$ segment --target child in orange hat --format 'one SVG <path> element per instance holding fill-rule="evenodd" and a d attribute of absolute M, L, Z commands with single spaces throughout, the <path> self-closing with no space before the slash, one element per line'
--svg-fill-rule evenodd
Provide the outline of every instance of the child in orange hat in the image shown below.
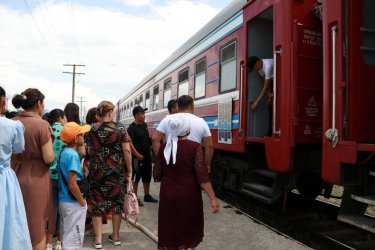
<path fill-rule="evenodd" d="M 77 183 L 84 181 L 85 177 L 81 165 L 81 163 L 77 148 L 84 145 L 84 139 L 83 135 L 91 129 L 90 125 L 81 126 L 74 122 L 69 122 L 62 129 L 60 137 L 68 146 L 61 152 L 59 164 L 59 186 L 60 190 L 59 195 L 60 219 L 60 229 L 63 249 L 73 249 L 80 248 L 83 244 L 85 225 L 85 221 L 87 210 L 87 203 Z"/>

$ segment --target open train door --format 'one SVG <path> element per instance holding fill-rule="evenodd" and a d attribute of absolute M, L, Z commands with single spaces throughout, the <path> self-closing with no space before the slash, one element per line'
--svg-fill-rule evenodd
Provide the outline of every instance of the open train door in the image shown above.
<path fill-rule="evenodd" d="M 250 3 L 246 6 L 244 19 L 247 20 L 247 57 L 256 56 L 261 59 L 269 59 L 273 60 L 274 67 L 273 74 L 273 85 L 274 93 L 273 106 L 268 105 L 268 94 L 261 100 L 258 106 L 255 110 L 251 110 L 251 105 L 257 98 L 264 85 L 264 81 L 256 71 L 248 72 L 246 79 L 247 79 L 247 142 L 261 143 L 265 144 L 267 162 L 268 168 L 280 172 L 288 172 L 291 166 L 292 152 L 290 145 L 290 125 L 288 121 L 290 118 L 290 87 L 290 58 L 289 54 L 290 48 L 290 35 L 291 29 L 290 20 L 290 12 L 285 10 L 290 9 L 289 1 L 270 1 L 266 3 L 262 1 L 255 1 Z"/>
<path fill-rule="evenodd" d="M 322 23 L 313 13 L 316 1 L 309 1 L 283 1 L 275 3 L 274 8 L 280 10 L 275 12 L 274 33 L 274 46 L 273 50 L 274 70 L 272 124 L 272 135 L 265 138 L 265 146 L 267 154 L 267 161 L 270 169 L 283 173 L 290 172 L 298 166 L 302 172 L 315 171 L 320 172 L 320 161 L 308 159 L 303 159 L 303 165 L 298 159 L 304 158 L 303 155 L 318 155 L 320 160 L 322 127 L 322 62 L 321 58 L 322 34 Z M 318 161 L 319 168 L 315 170 L 317 163 Z"/>
<path fill-rule="evenodd" d="M 270 134 L 265 137 L 265 148 L 268 168 L 282 173 L 288 173 L 293 167 L 293 159 L 292 126 L 291 122 L 292 116 L 291 110 L 292 98 L 291 83 L 292 73 L 291 41 L 292 25 L 291 6 L 292 2 L 286 1 L 275 1 L 273 8 L 274 17 L 273 28 L 273 39 L 272 56 L 274 64 L 273 83 L 273 94 L 271 114 Z"/>

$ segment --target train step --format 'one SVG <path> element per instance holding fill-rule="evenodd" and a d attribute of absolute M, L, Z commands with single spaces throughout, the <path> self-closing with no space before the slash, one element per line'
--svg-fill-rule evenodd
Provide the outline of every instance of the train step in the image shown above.
<path fill-rule="evenodd" d="M 375 233 L 375 219 L 373 219 L 367 216 L 355 214 L 341 214 L 338 216 L 338 220 L 345 223 L 358 227 L 362 229 L 370 232 Z"/>
<path fill-rule="evenodd" d="M 375 205 L 375 195 L 364 196 L 360 196 L 352 194 L 351 196 L 352 198 L 353 199 L 359 202 L 364 203 L 370 205 Z"/>
<path fill-rule="evenodd" d="M 241 192 L 245 195 L 260 201 L 264 203 L 269 205 L 275 203 L 278 199 L 278 197 L 270 197 L 257 193 L 257 192 L 245 189 L 242 189 Z"/>
<path fill-rule="evenodd" d="M 275 180 L 277 178 L 278 174 L 279 173 L 266 169 L 257 169 L 253 171 L 255 172 L 253 173 L 256 173 L 258 175 L 271 179 Z"/>
<path fill-rule="evenodd" d="M 243 190 L 255 191 L 256 192 L 267 196 L 270 197 L 274 195 L 273 189 L 272 188 L 261 184 L 255 183 L 244 183 L 243 186 Z"/>

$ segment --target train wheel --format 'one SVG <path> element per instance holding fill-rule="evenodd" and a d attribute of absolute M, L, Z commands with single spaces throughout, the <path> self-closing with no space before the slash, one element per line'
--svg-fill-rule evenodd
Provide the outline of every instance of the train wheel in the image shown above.
<path fill-rule="evenodd" d="M 301 194 L 302 195 L 307 198 L 315 199 L 318 195 L 320 195 L 324 187 L 323 182 L 319 173 L 315 173 L 309 172 L 308 173 L 304 173 L 300 175 L 297 179 L 296 184 L 297 188 Z"/>

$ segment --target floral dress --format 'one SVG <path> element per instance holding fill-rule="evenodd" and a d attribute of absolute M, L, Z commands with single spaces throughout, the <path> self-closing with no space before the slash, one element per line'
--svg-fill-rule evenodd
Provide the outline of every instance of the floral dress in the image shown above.
<path fill-rule="evenodd" d="M 92 125 L 91 130 L 85 134 L 85 140 L 87 147 L 87 152 L 90 163 L 90 170 L 88 178 L 90 185 L 92 203 L 93 207 L 92 212 L 94 217 L 100 217 L 110 213 L 120 214 L 123 210 L 124 198 L 126 191 L 126 167 L 121 145 L 123 143 L 130 142 L 130 139 L 126 131 L 125 127 L 121 124 L 113 122 L 99 122 Z"/>

